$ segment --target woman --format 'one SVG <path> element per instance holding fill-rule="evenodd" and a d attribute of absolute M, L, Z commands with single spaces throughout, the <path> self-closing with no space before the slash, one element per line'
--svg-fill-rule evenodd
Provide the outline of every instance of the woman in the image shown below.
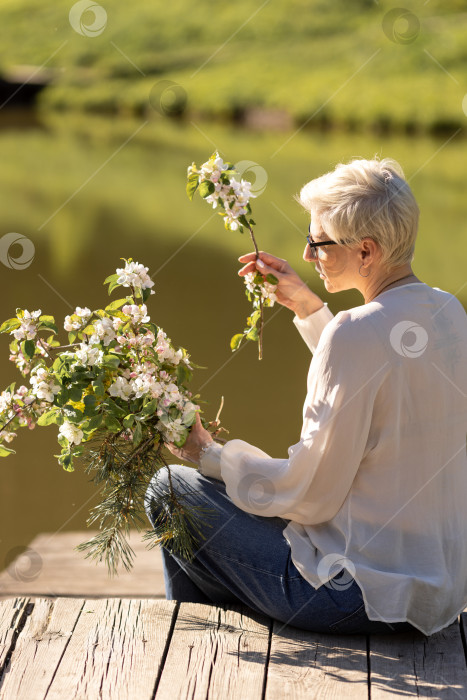
<path fill-rule="evenodd" d="M 223 446 L 214 441 L 198 418 L 183 449 L 171 448 L 172 454 L 199 466 L 199 471 L 185 466 L 170 467 L 176 489 L 187 495 L 188 502 L 216 509 L 192 563 L 162 548 L 167 598 L 219 604 L 241 602 L 284 623 L 317 632 L 364 633 L 419 630 L 428 636 L 452 623 L 467 603 L 467 316 L 460 302 L 451 294 L 421 282 L 411 270 L 419 215 L 418 206 L 397 161 L 355 159 L 304 185 L 298 199 L 312 218 L 303 259 L 313 262 L 329 293 L 357 288 L 365 303 L 334 316 L 317 295 L 310 291 L 286 261 L 265 253 L 243 255 L 240 276 L 255 270 L 278 277 L 277 300 L 295 313 L 294 322 L 313 355 L 309 371 L 300 440 L 288 449 L 288 458 L 275 458 L 241 440 L 230 440 Z M 154 523 L 151 493 L 167 484 L 167 469 L 157 473 L 147 492 L 146 511 Z"/>

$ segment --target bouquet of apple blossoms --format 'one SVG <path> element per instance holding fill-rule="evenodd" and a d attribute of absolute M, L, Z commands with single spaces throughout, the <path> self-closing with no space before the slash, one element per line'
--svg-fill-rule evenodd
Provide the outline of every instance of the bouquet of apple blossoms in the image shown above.
<path fill-rule="evenodd" d="M 219 213 L 224 219 L 225 228 L 232 231 L 239 230 L 242 234 L 245 227 L 249 230 L 257 258 L 259 253 L 252 227 L 257 224 L 251 217 L 250 199 L 256 197 L 251 191 L 251 182 L 238 178 L 239 174 L 233 164 L 223 161 L 216 151 L 199 169 L 194 162 L 187 170 L 187 194 L 191 201 L 197 189 L 202 198 L 214 208 L 220 207 Z M 246 293 L 248 299 L 253 305 L 253 313 L 247 318 L 247 326 L 242 333 L 234 335 L 229 343 L 232 351 L 237 350 L 244 338 L 258 342 L 259 350 L 259 359 L 262 359 L 263 337 L 263 308 L 267 306 L 272 307 L 276 299 L 275 293 L 278 281 L 274 275 L 269 274 L 265 277 L 258 272 L 245 275 Z"/>
<path fill-rule="evenodd" d="M 107 564 L 109 573 L 115 574 L 120 561 L 130 571 L 134 554 L 127 540 L 131 524 L 140 530 L 145 492 L 156 469 L 167 465 L 162 453 L 165 442 L 183 446 L 200 408 L 187 386 L 194 366 L 184 348 L 175 349 L 164 331 L 150 320 L 145 302 L 153 292 L 150 288 L 155 284 L 148 275 L 148 268 L 130 259 L 107 280 L 109 294 L 118 286 L 131 289 L 131 294 L 95 311 L 79 307 L 64 320 L 64 328 L 68 333 L 68 345 L 61 345 L 56 338 L 58 331 L 54 318 L 36 311 L 17 309 L 16 317 L 5 321 L 0 327 L 0 333 L 8 333 L 15 338 L 10 344 L 10 358 L 24 377 L 29 376 L 29 386 L 23 385 L 16 389 L 14 381 L 0 396 L 0 457 L 15 452 L 9 446 L 19 427 L 57 425 L 61 453 L 56 457 L 65 470 L 73 471 L 76 457 L 83 459 L 96 484 L 102 484 L 102 500 L 91 512 L 88 525 L 99 520 L 99 533 L 88 542 L 79 545 L 77 549 Z M 170 541 L 174 550 L 189 558 L 196 540 L 188 527 L 188 522 L 203 537 L 196 521 L 207 509 L 184 509 L 182 499 L 173 491 L 169 472 L 169 492 L 159 494 L 160 513 L 155 528 L 146 532 L 143 539 L 153 540 L 150 547 Z M 41 330 L 49 334 L 47 338 L 40 337 Z"/>

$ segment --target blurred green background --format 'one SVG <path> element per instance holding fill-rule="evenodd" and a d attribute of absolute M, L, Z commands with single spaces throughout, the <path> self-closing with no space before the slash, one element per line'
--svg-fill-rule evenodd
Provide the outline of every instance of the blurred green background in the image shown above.
<path fill-rule="evenodd" d="M 413 270 L 425 282 L 455 294 L 467 309 L 467 281 L 465 271 L 467 203 L 465 192 L 467 60 L 467 14 L 464 1 L 406 2 L 402 12 L 395 3 L 360 0 L 220 3 L 152 0 L 103 2 L 97 15 L 88 10 L 69 19 L 73 3 L 58 1 L 49 6 L 22 0 L 3 0 L 0 10 L 0 75 L 23 74 L 50 81 L 33 107 L 18 109 L 13 98 L 0 107 L 0 238 L 13 231 L 34 243 L 35 258 L 21 270 L 0 262 L 1 321 L 14 315 L 17 306 L 54 315 L 60 327 L 76 306 L 101 307 L 107 293 L 101 282 L 128 256 L 148 266 L 156 285 L 148 306 L 152 318 L 205 369 L 196 372 L 192 387 L 204 395 L 206 417 L 214 418 L 222 395 L 226 398 L 222 418 L 232 437 L 243 438 L 279 458 L 299 437 L 310 354 L 293 325 L 291 312 L 279 306 L 267 311 L 262 363 L 252 342 L 233 356 L 228 345 L 232 334 L 241 330 L 249 310 L 236 257 L 253 249 L 246 235 L 225 231 L 219 217 L 197 197 L 191 204 L 185 194 L 186 167 L 194 160 L 200 165 L 216 148 L 226 160 L 250 162 L 243 176 L 267 187 L 252 203 L 259 247 L 288 260 L 334 312 L 364 302 L 356 290 L 329 296 L 312 267 L 301 260 L 308 217 L 292 198 L 305 182 L 354 157 L 393 157 L 401 163 L 422 211 Z M 89 508 L 96 502 L 95 488 L 78 468 L 73 474 L 62 471 L 52 455 L 57 452 L 56 426 L 20 432 L 13 445 L 18 453 L 0 462 L 0 570 L 8 564 L 14 547 L 25 545 L 40 531 L 85 530 Z M 0 336 L 2 388 L 21 376 L 8 361 L 8 336 Z M 13 260 L 22 253 L 17 243 L 7 250 Z"/>

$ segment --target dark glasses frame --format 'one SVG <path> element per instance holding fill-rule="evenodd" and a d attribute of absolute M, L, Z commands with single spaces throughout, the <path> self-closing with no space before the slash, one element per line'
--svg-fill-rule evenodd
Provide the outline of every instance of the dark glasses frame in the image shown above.
<path fill-rule="evenodd" d="M 310 239 L 311 233 L 310 231 L 311 225 L 310 223 L 308 231 L 308 235 L 306 237 L 307 242 L 312 252 L 313 257 L 317 257 L 317 253 L 319 252 L 314 249 L 320 246 L 333 245 L 333 244 L 337 245 L 337 242 L 333 241 L 314 242 Z"/>

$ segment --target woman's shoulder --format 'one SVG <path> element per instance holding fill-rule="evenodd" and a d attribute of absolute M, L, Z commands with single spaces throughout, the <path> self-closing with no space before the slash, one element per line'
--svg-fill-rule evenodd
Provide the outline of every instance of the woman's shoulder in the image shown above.
<path fill-rule="evenodd" d="M 370 302 L 338 312 L 325 328 L 328 340 L 341 339 L 343 343 L 354 341 L 367 342 L 375 333 L 385 335 L 400 321 L 409 321 L 417 323 L 426 323 L 428 317 L 435 317 L 441 310 L 443 317 L 449 316 L 453 322 L 463 324 L 467 327 L 467 315 L 463 306 L 456 296 L 439 288 L 420 283 L 393 288 L 383 293 Z"/>

